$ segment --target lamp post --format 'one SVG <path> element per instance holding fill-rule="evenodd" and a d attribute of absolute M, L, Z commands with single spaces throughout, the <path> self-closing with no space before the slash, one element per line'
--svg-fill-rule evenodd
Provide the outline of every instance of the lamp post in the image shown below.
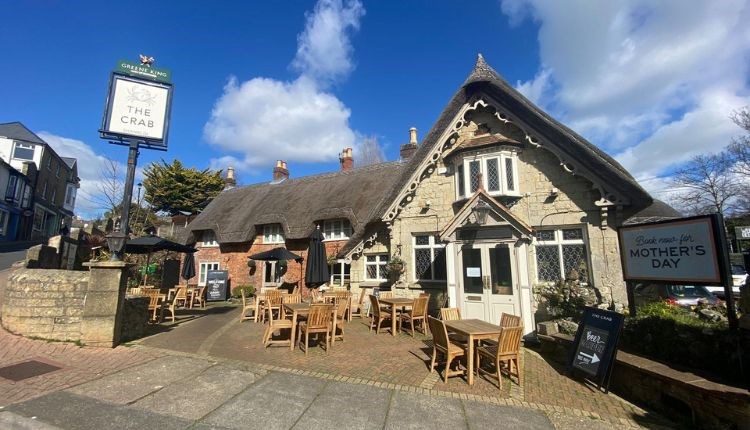
<path fill-rule="evenodd" d="M 106 236 L 106 240 L 111 253 L 110 261 L 122 261 L 121 254 L 124 248 L 127 236 L 121 230 L 120 220 L 115 223 L 115 226 L 113 230 L 110 234 Z"/>

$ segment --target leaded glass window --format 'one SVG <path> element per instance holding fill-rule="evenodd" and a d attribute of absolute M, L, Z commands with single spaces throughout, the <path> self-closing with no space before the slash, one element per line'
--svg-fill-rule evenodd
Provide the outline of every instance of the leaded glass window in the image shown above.
<path fill-rule="evenodd" d="M 387 278 L 387 265 L 389 258 L 387 254 L 376 254 L 372 255 L 367 255 L 365 261 L 365 275 L 367 280 L 385 281 Z"/>
<path fill-rule="evenodd" d="M 428 281 L 438 281 L 446 279 L 446 263 L 444 249 L 444 244 L 440 243 L 439 238 L 433 235 L 416 235 L 414 238 L 414 272 L 415 280 Z"/>
<path fill-rule="evenodd" d="M 459 164 L 459 165 L 457 169 L 458 181 L 458 195 L 461 196 L 465 195 L 464 189 L 465 189 L 464 167 L 463 164 Z"/>
<path fill-rule="evenodd" d="M 507 190 L 515 190 L 514 176 L 513 169 L 513 159 L 509 158 L 505 158 L 505 170 L 506 182 Z"/>
<path fill-rule="evenodd" d="M 481 174 L 480 169 L 480 165 L 479 161 L 472 161 L 469 163 L 470 175 L 470 179 L 471 193 L 476 192 L 479 187 L 480 175 Z"/>
<path fill-rule="evenodd" d="M 487 191 L 500 191 L 500 174 L 498 166 L 498 158 L 492 158 L 487 160 Z"/>
<path fill-rule="evenodd" d="M 535 231 L 535 245 L 538 280 L 544 282 L 554 282 L 561 279 L 576 278 L 585 283 L 589 281 L 589 272 L 587 250 L 583 229 L 577 228 L 553 229 Z"/>

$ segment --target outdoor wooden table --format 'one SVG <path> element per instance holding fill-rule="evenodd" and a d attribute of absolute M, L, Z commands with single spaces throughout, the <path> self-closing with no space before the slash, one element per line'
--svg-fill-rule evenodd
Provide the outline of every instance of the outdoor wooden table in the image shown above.
<path fill-rule="evenodd" d="M 291 341 L 290 350 L 294 350 L 297 328 L 297 323 L 298 315 L 305 315 L 309 313 L 310 309 L 310 303 L 288 303 L 283 305 L 288 311 L 292 312 L 292 326 Z"/>
<path fill-rule="evenodd" d="M 469 385 L 473 385 L 474 381 L 473 363 L 474 357 L 474 341 L 485 339 L 497 339 L 502 331 L 502 327 L 477 319 L 466 319 L 462 320 L 453 320 L 445 321 L 445 325 L 449 330 L 461 334 L 466 335 L 468 339 L 467 363 L 468 377 L 468 381 Z"/>
<path fill-rule="evenodd" d="M 391 311 L 392 329 L 391 331 L 393 336 L 396 336 L 397 321 L 396 318 L 396 311 L 397 307 L 403 308 L 406 307 L 413 307 L 414 299 L 402 298 L 395 298 L 383 298 L 379 299 L 379 303 L 387 304 L 391 306 Z"/>

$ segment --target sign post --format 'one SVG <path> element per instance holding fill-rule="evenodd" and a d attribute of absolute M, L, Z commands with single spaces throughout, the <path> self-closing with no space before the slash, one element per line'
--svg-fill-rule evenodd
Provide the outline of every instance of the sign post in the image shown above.
<path fill-rule="evenodd" d="M 642 281 L 698 285 L 724 285 L 729 326 L 731 330 L 737 330 L 738 323 L 733 300 L 731 269 L 723 218 L 718 214 L 713 214 L 621 227 L 618 231 L 624 281 Z"/>
<path fill-rule="evenodd" d="M 109 140 L 113 144 L 129 146 L 126 180 L 121 211 L 121 231 L 127 236 L 129 232 L 129 219 L 135 171 L 140 147 L 166 151 L 171 113 L 172 95 L 171 73 L 167 70 L 152 68 L 154 58 L 140 55 L 140 64 L 119 60 L 115 70 L 111 73 L 100 137 Z M 116 260 L 121 257 L 114 251 L 111 259 Z"/>

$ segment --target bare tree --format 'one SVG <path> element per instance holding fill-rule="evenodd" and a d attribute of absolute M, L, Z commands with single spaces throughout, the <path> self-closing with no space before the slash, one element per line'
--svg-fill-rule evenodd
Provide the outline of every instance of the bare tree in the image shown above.
<path fill-rule="evenodd" d="M 734 176 L 735 180 L 744 186 L 738 186 L 736 190 L 738 194 L 739 206 L 742 213 L 750 213 L 750 109 L 746 107 L 732 113 L 730 117 L 735 124 L 747 132 L 746 134 L 733 138 L 731 143 L 722 154 L 726 158 L 725 162 L 729 167 L 729 173 Z"/>
<path fill-rule="evenodd" d="M 114 215 L 121 206 L 123 196 L 124 182 L 121 166 L 115 161 L 109 158 L 106 158 L 99 175 L 99 181 L 97 185 L 98 196 L 94 196 L 94 201 L 105 211 Z"/>
<path fill-rule="evenodd" d="M 696 215 L 701 214 L 717 213 L 726 215 L 734 210 L 737 196 L 741 189 L 740 185 L 731 174 L 731 170 L 726 157 L 721 154 L 695 156 L 681 169 L 675 173 L 671 181 L 673 186 L 685 190 L 672 197 L 672 203 L 688 213 Z"/>
<path fill-rule="evenodd" d="M 357 156 L 357 165 L 362 166 L 376 164 L 386 161 L 386 158 L 383 150 L 375 136 L 367 136 L 363 138 L 360 148 L 361 154 Z"/>

